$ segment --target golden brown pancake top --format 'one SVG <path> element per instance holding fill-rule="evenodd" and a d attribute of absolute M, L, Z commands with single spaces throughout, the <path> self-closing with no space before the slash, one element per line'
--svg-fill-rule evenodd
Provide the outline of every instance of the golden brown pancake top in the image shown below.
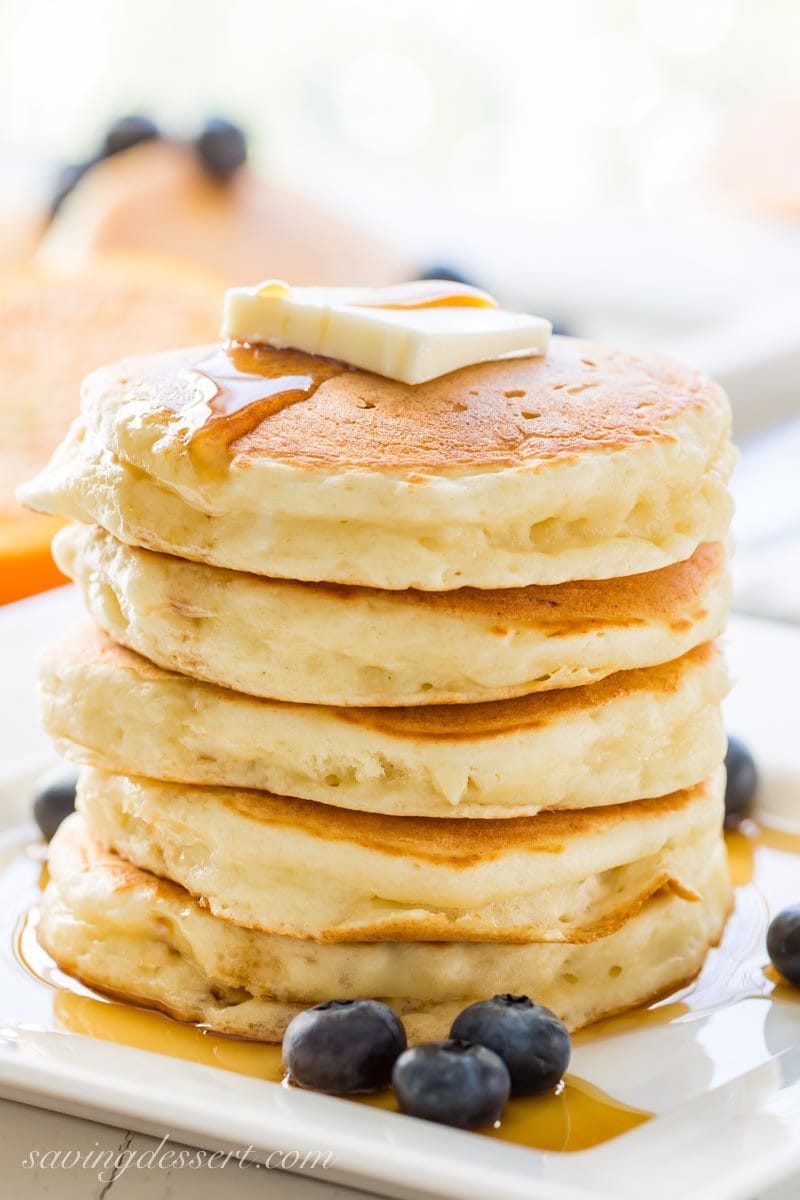
<path fill-rule="evenodd" d="M 576 339 L 554 337 L 546 356 L 472 365 L 421 385 L 411 386 L 359 370 L 344 369 L 322 383 L 306 397 L 270 412 L 254 428 L 229 443 L 239 468 L 262 458 L 310 468 L 363 468 L 432 471 L 523 466 L 576 457 L 590 451 L 617 449 L 670 436 L 669 421 L 688 409 L 700 409 L 717 401 L 720 389 L 703 374 L 658 356 L 629 354 Z M 162 358 L 129 360 L 114 368 L 103 384 L 112 391 L 129 384 L 148 407 L 179 412 L 197 399 L 197 382 L 190 369 L 208 360 L 214 347 L 196 347 Z M 293 374 L 306 369 L 312 377 L 319 359 L 293 351 Z"/>

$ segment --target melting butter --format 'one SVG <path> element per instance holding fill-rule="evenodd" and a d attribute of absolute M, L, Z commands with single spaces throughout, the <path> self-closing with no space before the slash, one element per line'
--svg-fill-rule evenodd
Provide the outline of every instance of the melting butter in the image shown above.
<path fill-rule="evenodd" d="M 552 326 L 544 318 L 501 309 L 490 295 L 476 288 L 441 280 L 415 281 L 381 289 L 292 287 L 280 280 L 270 280 L 254 287 L 230 289 L 226 294 L 221 336 L 235 343 L 287 348 L 334 360 L 412 385 L 422 383 L 469 365 L 511 357 L 545 354 Z"/>

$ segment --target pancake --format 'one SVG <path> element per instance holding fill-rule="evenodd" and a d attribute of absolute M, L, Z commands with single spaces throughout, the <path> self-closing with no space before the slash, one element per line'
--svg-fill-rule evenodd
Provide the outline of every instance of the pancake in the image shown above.
<path fill-rule="evenodd" d="M 618 673 L 594 685 L 480 705 L 357 709 L 266 701 L 165 671 L 119 645 L 93 625 L 79 627 L 48 648 L 40 659 L 39 686 L 43 723 L 62 754 L 78 762 L 109 771 L 177 782 L 259 789 L 354 809 L 392 815 L 469 818 L 532 815 L 541 809 L 591 807 L 662 795 L 700 782 L 723 761 L 726 745 L 719 704 L 727 690 L 727 673 L 721 652 L 709 643 L 663 666 Z"/>
<path fill-rule="evenodd" d="M 573 339 L 553 338 L 547 357 L 478 364 L 413 387 L 296 352 L 202 347 L 122 362 L 95 372 L 84 382 L 81 417 L 45 471 L 19 493 L 31 508 L 100 524 L 124 541 L 205 563 L 275 577 L 396 589 L 446 590 L 468 586 L 490 589 L 624 576 L 655 570 L 690 557 L 699 544 L 723 538 L 732 512 L 727 482 L 733 463 L 729 406 L 722 390 L 707 377 L 661 358 L 632 356 Z"/>
<path fill-rule="evenodd" d="M 586 944 L 386 943 L 323 945 L 247 930 L 215 918 L 181 889 L 133 867 L 105 850 L 89 833 L 77 814 L 63 824 L 50 846 L 50 879 L 42 904 L 39 939 L 62 968 L 88 985 L 221 1032 L 279 1042 L 289 1020 L 302 1008 L 326 999 L 372 997 L 388 1000 L 404 1018 L 411 1041 L 445 1038 L 456 1013 L 473 1000 L 502 992 L 529 994 L 558 1013 L 572 1031 L 601 1017 L 653 1000 L 688 981 L 699 971 L 709 947 L 718 941 L 732 900 L 724 847 L 720 840 L 697 883 L 703 898 L 690 903 L 666 888 L 651 898 L 618 931 Z"/>
<path fill-rule="evenodd" d="M 84 768 L 79 779 L 77 805 L 94 834 L 127 861 L 185 887 L 217 916 L 241 925 L 295 938 L 332 942 L 389 940 L 590 942 L 621 926 L 653 894 L 668 883 L 686 897 L 694 897 L 697 879 L 720 837 L 723 811 L 724 770 L 694 788 L 633 804 L 500 820 L 466 821 L 367 814 L 259 792 L 164 783 Z"/>
<path fill-rule="evenodd" d="M 724 548 L 719 544 L 701 546 L 687 563 L 627 579 L 486 592 L 471 588 L 448 593 L 394 592 L 273 580 L 211 567 L 128 546 L 100 530 L 76 525 L 59 532 L 52 547 L 59 568 L 78 583 L 92 617 L 116 640 L 165 668 L 250 694 L 297 702 L 354 706 L 405 706 L 486 701 L 590 683 L 617 671 L 668 662 L 718 635 L 724 627 L 730 598 Z"/>
<path fill-rule="evenodd" d="M 25 510 L 14 498 L 14 489 L 43 467 L 79 411 L 79 386 L 84 375 L 107 355 L 159 350 L 188 339 L 214 336 L 225 282 L 192 266 L 150 256 L 110 255 L 97 259 L 78 273 L 50 272 L 29 266 L 7 271 L 0 278 L 0 340 L 3 368 L 3 393 L 0 405 L 0 604 L 64 582 L 52 563 L 48 545 L 60 522 Z"/>

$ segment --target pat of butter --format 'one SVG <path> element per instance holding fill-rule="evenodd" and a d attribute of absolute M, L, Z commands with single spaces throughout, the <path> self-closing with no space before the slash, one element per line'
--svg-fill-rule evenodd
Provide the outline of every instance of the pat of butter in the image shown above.
<path fill-rule="evenodd" d="M 225 298 L 222 337 L 237 342 L 287 348 L 335 359 L 407 384 L 422 383 L 468 365 L 510 357 L 545 354 L 552 326 L 543 318 L 499 309 L 490 296 L 476 289 L 442 281 L 421 281 L 380 289 L 293 287 L 276 280 L 254 287 L 229 289 Z"/>

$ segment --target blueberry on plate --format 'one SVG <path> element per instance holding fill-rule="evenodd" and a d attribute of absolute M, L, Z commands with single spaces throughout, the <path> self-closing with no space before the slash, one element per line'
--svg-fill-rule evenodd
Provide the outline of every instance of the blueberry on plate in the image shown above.
<path fill-rule="evenodd" d="M 458 1039 L 417 1045 L 405 1051 L 397 1060 L 392 1076 L 392 1085 L 401 1111 L 406 1114 L 460 1128 L 475 1128 L 492 1124 L 500 1118 L 510 1095 L 510 1077 L 505 1065 L 494 1051 Z"/>
<path fill-rule="evenodd" d="M 156 124 L 148 117 L 137 114 L 132 114 L 115 120 L 107 131 L 103 141 L 101 152 L 103 157 L 108 157 L 129 149 L 143 142 L 159 138 L 159 130 Z"/>
<path fill-rule="evenodd" d="M 510 1075 L 512 1095 L 533 1095 L 554 1088 L 567 1069 L 571 1052 L 570 1037 L 564 1024 L 554 1013 L 525 996 L 504 994 L 471 1004 L 456 1018 L 451 1029 L 451 1037 L 477 1043 L 490 1049 L 504 1061 Z"/>
<path fill-rule="evenodd" d="M 770 959 L 777 970 L 785 979 L 796 987 L 800 987 L 800 903 L 796 903 L 780 911 L 770 923 L 767 935 L 767 948 Z"/>
<path fill-rule="evenodd" d="M 734 827 L 750 815 L 758 784 L 758 775 L 753 757 L 742 741 L 735 737 L 729 737 L 725 763 L 727 774 L 725 797 L 725 823 L 727 827 Z"/>
<path fill-rule="evenodd" d="M 408 1044 L 403 1024 L 390 1007 L 375 1000 L 330 1000 L 303 1011 L 288 1024 L 283 1040 L 283 1062 L 292 1080 L 301 1086 L 335 1094 L 346 1094 L 378 1091 L 389 1084 L 394 1063 Z"/>
<path fill-rule="evenodd" d="M 240 127 L 223 118 L 211 118 L 205 124 L 196 141 L 197 150 L 206 169 L 213 178 L 221 182 L 229 179 L 246 162 L 247 154 L 246 138 Z"/>
<path fill-rule="evenodd" d="M 33 813 L 35 821 L 46 840 L 50 841 L 64 819 L 75 810 L 77 771 L 71 768 L 59 768 L 54 772 L 49 774 L 44 780 L 33 801 Z"/>

